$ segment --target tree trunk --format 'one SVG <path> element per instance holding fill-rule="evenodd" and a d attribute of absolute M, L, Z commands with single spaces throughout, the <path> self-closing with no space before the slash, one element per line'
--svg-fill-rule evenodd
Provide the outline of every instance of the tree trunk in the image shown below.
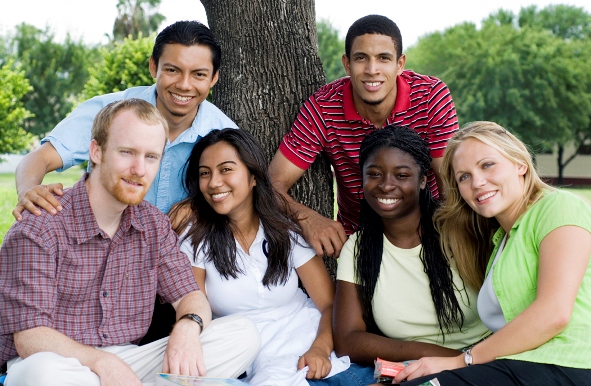
<path fill-rule="evenodd" d="M 303 101 L 325 82 L 322 66 L 317 50 L 314 0 L 201 0 L 206 12 L 209 26 L 222 47 L 222 60 L 219 81 L 213 90 L 213 102 L 238 124 L 240 128 L 249 131 L 259 139 L 270 160 L 277 150 L 282 137 L 289 129 Z M 330 218 L 334 217 L 333 179 L 329 164 L 323 156 L 319 158 L 292 189 L 291 193 L 296 200 Z M 335 261 L 325 259 L 330 272 L 334 279 Z"/>
<path fill-rule="evenodd" d="M 557 184 L 558 186 L 562 186 L 564 181 L 563 177 L 564 169 L 566 165 L 563 164 L 564 150 L 564 146 L 562 145 L 558 145 L 557 163 L 558 173 L 557 180 Z"/>

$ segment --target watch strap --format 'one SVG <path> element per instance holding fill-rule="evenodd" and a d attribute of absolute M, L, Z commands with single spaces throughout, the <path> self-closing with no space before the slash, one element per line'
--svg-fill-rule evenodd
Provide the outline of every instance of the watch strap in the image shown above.
<path fill-rule="evenodd" d="M 179 320 L 186 318 L 191 320 L 197 323 L 201 327 L 201 331 L 203 331 L 203 322 L 200 316 L 194 313 L 189 313 L 184 315 L 179 318 Z"/>

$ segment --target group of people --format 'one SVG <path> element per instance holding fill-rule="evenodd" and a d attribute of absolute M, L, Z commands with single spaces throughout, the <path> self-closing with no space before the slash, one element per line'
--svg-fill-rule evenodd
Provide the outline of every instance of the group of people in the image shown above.
<path fill-rule="evenodd" d="M 539 178 L 526 146 L 506 129 L 492 122 L 471 122 L 459 130 L 454 104 L 447 86 L 438 79 L 406 70 L 401 35 L 396 24 L 384 16 L 370 15 L 357 20 L 348 30 L 343 64 L 348 76 L 323 86 L 305 102 L 269 166 L 259 141 L 205 99 L 220 75 L 221 50 L 210 30 L 199 22 L 176 22 L 158 34 L 149 65 L 156 84 L 92 98 L 75 109 L 18 165 L 16 178 L 19 203 L 13 213 L 17 219 L 0 248 L 0 309 L 0 362 L 9 370 L 5 385 L 152 385 L 157 372 L 236 378 L 253 385 L 365 385 L 374 383 L 374 360 L 378 358 L 407 364 L 394 380 L 412 386 L 437 378 L 441 385 L 591 385 L 591 206 L 574 195 L 548 186 Z M 338 191 L 338 220 L 328 219 L 292 199 L 287 192 L 321 152 L 327 155 L 334 169 Z M 165 337 L 137 345 L 150 327 L 156 295 L 174 308 L 174 325 Z M 69 190 L 58 184 L 40 185 L 46 172 L 65 169 L 88 159 L 92 168 Z M 336 287 L 328 275 L 321 257 L 338 258 Z"/>

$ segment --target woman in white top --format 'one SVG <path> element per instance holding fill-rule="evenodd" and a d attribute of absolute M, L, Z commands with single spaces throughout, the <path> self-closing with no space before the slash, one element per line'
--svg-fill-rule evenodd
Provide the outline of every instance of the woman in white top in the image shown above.
<path fill-rule="evenodd" d="M 361 202 L 360 225 L 358 231 L 345 244 L 339 258 L 335 304 L 334 331 L 335 347 L 338 355 L 348 355 L 355 364 L 352 368 L 364 382 L 372 383 L 373 373 L 370 366 L 377 357 L 391 361 L 415 360 L 428 355 L 454 356 L 459 354 L 461 349 L 473 344 L 485 337 L 490 332 L 481 322 L 476 311 L 476 293 L 464 285 L 453 262 L 445 257 L 439 245 L 439 237 L 431 218 L 438 204 L 431 196 L 426 176 L 431 166 L 431 158 L 429 148 L 419 135 L 411 129 L 392 125 L 373 132 L 366 137 L 360 147 L 359 164 L 362 173 L 364 198 Z"/>
<path fill-rule="evenodd" d="M 246 382 L 252 385 L 307 385 L 306 379 L 319 379 L 348 368 L 348 358 L 337 359 L 333 351 L 331 325 L 334 288 L 323 262 L 302 239 L 298 225 L 270 184 L 264 152 L 254 137 L 244 130 L 225 129 L 212 131 L 196 144 L 187 163 L 185 185 L 190 197 L 175 207 L 171 216 L 177 232 L 181 235 L 182 249 L 192 261 L 195 278 L 208 297 L 215 318 L 232 314 L 239 314 L 251 318 L 259 330 L 261 337 L 261 351 L 247 372 Z M 298 277 L 309 294 L 309 299 L 298 286 Z"/>

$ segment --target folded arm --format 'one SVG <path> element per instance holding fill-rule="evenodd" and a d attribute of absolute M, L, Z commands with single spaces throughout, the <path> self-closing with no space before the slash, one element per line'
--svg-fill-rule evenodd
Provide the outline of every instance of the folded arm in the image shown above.
<path fill-rule="evenodd" d="M 333 326 L 335 345 L 335 350 L 338 355 L 348 355 L 353 362 L 365 365 L 373 365 L 373 361 L 378 357 L 391 361 L 400 361 L 416 359 L 426 356 L 458 356 L 458 351 L 427 343 L 399 340 L 378 335 L 367 331 L 367 327 L 363 319 L 363 313 L 357 290 L 357 285 L 348 281 L 337 280 L 333 321 Z"/>
<path fill-rule="evenodd" d="M 22 358 L 26 358 L 38 352 L 52 352 L 67 358 L 76 358 L 81 364 L 90 368 L 90 370 L 97 374 L 101 380 L 101 385 L 135 385 L 140 386 L 141 382 L 128 365 L 122 360 L 115 355 L 92 347 L 81 344 L 71 339 L 65 335 L 49 327 L 38 327 L 18 332 L 13 334 L 18 355 Z"/>

